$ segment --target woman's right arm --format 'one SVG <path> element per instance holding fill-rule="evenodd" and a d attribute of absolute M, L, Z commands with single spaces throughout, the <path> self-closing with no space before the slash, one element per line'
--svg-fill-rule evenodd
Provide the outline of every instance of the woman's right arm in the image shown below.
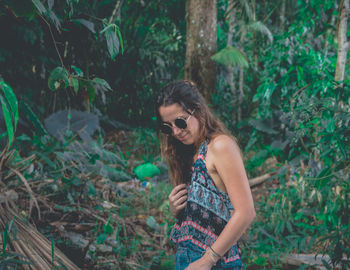
<path fill-rule="evenodd" d="M 185 207 L 187 203 L 187 193 L 186 184 L 181 184 L 174 187 L 169 195 L 169 209 L 172 214 L 175 218 L 178 218 L 180 213 Z"/>

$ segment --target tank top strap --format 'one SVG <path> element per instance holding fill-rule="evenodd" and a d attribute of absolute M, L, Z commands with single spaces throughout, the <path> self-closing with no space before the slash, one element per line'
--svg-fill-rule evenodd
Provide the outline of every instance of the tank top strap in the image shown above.
<path fill-rule="evenodd" d="M 206 158 L 208 145 L 209 143 L 209 139 L 207 139 L 203 141 L 199 148 L 197 156 L 197 159 L 201 159 L 205 164 Z"/>

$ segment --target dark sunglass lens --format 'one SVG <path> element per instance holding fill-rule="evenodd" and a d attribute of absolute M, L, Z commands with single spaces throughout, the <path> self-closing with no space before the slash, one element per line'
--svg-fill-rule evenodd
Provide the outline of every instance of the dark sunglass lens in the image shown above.
<path fill-rule="evenodd" d="M 172 133 L 172 128 L 170 126 L 163 124 L 162 124 L 160 129 L 162 133 L 169 135 Z"/>
<path fill-rule="evenodd" d="M 175 125 L 179 128 L 181 129 L 185 129 L 187 126 L 186 120 L 179 118 L 178 117 L 175 121 Z"/>

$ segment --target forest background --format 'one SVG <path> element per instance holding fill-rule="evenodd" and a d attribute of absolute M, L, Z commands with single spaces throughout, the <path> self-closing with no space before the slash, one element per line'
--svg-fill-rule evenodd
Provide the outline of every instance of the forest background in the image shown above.
<path fill-rule="evenodd" d="M 214 111 L 238 139 L 254 195 L 257 218 L 242 240 L 243 260 L 247 269 L 290 269 L 291 254 L 317 254 L 324 269 L 349 269 L 350 265 L 350 185 L 349 181 L 350 95 L 349 61 L 346 53 L 350 48 L 348 20 L 350 12 L 348 0 L 278 0 L 177 0 L 159 1 L 125 0 L 84 1 L 74 0 L 59 1 L 49 0 L 16 1 L 0 0 L 0 151 L 0 241 L 2 245 L 0 269 L 174 269 L 175 251 L 167 236 L 175 220 L 169 213 L 167 197 L 171 189 L 167 176 L 166 164 L 160 158 L 155 122 L 154 97 L 168 81 L 185 77 L 196 81 Z M 295 269 L 313 269 L 317 267 L 297 261 Z"/>

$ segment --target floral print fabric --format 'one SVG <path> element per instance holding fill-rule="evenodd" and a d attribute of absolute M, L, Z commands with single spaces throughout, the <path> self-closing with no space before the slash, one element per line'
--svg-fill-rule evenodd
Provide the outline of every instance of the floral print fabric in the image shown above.
<path fill-rule="evenodd" d="M 212 245 L 218 237 L 226 225 L 231 216 L 230 211 L 234 210 L 228 194 L 218 189 L 210 176 L 206 167 L 205 160 L 209 141 L 205 140 L 201 145 L 198 151 L 197 157 L 192 168 L 191 179 L 190 183 L 187 187 L 188 191 L 188 195 L 187 204 L 181 217 L 177 219 L 170 235 L 170 239 L 177 244 L 177 249 L 181 251 L 188 246 L 194 245 L 204 251 Z M 241 257 L 241 253 L 237 243 L 233 247 L 228 250 L 217 264 L 221 266 L 221 269 L 241 269 L 242 265 Z"/>

